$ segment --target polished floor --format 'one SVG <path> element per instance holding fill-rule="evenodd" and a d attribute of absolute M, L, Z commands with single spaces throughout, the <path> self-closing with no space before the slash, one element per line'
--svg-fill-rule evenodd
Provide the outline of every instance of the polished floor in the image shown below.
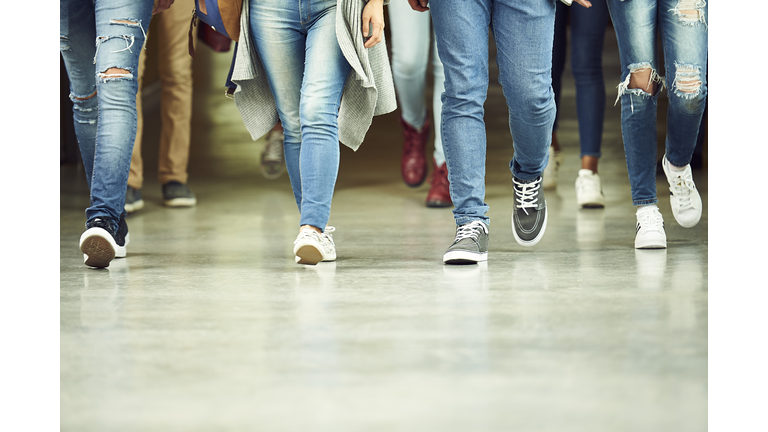
<path fill-rule="evenodd" d="M 440 257 L 453 240 L 454 226 L 450 209 L 428 209 L 423 204 L 429 185 L 410 190 L 399 175 L 400 134 L 396 113 L 376 118 L 365 143 L 356 154 L 344 147 L 330 224 L 336 227 L 337 261 L 316 266 L 295 265 L 291 252 L 299 218 L 286 174 L 273 182 L 262 178 L 257 164 L 264 141 L 251 141 L 231 100 L 222 97 L 229 56 L 200 49 L 195 67 L 195 112 L 189 183 L 199 198 L 197 208 L 164 209 L 156 177 L 159 106 L 145 103 L 146 208 L 128 217 L 131 239 L 127 256 L 100 270 L 85 267 L 77 247 L 89 198 L 81 166 L 60 166 L 60 418 L 62 431 L 582 431 L 707 431 L 708 370 L 708 177 L 706 168 L 693 172 L 706 207 L 701 222 L 693 229 L 680 228 L 673 219 L 663 177 L 658 177 L 659 200 L 668 238 L 667 250 L 634 250 L 635 222 L 622 146 L 618 107 L 613 106 L 619 69 L 614 40 L 608 32 L 605 65 L 608 108 L 600 172 L 607 201 L 606 209 L 577 210 L 573 183 L 579 167 L 573 80 L 566 70 L 559 136 L 565 156 L 557 190 L 546 194 L 550 213 L 546 236 L 536 247 L 524 248 L 515 243 L 510 226 L 512 188 L 507 164 L 513 152 L 500 85 L 492 79 L 487 106 L 488 147 L 487 196 L 491 216 L 489 261 L 479 266 L 443 266 Z"/>

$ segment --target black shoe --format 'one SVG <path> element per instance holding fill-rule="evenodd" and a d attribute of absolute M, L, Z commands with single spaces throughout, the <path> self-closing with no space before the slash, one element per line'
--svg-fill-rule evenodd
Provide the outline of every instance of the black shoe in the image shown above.
<path fill-rule="evenodd" d="M 515 194 L 515 203 L 512 218 L 512 227 L 514 236 L 517 242 L 524 246 L 532 246 L 538 243 L 546 230 L 547 218 L 546 203 L 542 186 L 542 178 L 541 176 L 534 180 L 522 181 L 513 177 L 513 182 Z"/>
<path fill-rule="evenodd" d="M 125 204 L 124 208 L 127 213 L 131 213 L 138 210 L 142 209 L 144 206 L 144 202 L 141 195 L 141 189 L 138 189 L 128 186 L 126 191 Z"/>
<path fill-rule="evenodd" d="M 196 205 L 196 198 L 194 194 L 187 185 L 176 181 L 172 181 L 162 185 L 162 191 L 164 203 L 166 206 L 177 207 L 190 207 Z"/>
<path fill-rule="evenodd" d="M 123 215 L 121 215 L 119 223 L 115 224 L 113 220 L 108 218 L 97 217 L 87 222 L 86 227 L 86 231 L 81 235 L 80 242 L 80 249 L 84 256 L 84 263 L 89 266 L 94 267 L 108 267 L 110 262 L 116 257 L 126 257 L 126 247 L 129 240 L 127 224 Z"/>
<path fill-rule="evenodd" d="M 445 253 L 443 259 L 445 264 L 471 264 L 483 261 L 487 261 L 489 238 L 489 234 L 487 225 L 481 221 L 473 221 L 457 227 L 455 240 Z"/>

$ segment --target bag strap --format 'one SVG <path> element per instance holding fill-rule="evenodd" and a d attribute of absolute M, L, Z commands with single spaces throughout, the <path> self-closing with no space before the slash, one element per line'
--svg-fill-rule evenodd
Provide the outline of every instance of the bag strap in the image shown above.
<path fill-rule="evenodd" d="M 189 40 L 189 53 L 192 58 L 196 57 L 195 56 L 195 53 L 193 39 L 193 28 L 196 27 L 197 17 L 196 12 L 196 8 L 193 9 L 192 19 L 190 24 L 190 28 L 188 36 Z"/>

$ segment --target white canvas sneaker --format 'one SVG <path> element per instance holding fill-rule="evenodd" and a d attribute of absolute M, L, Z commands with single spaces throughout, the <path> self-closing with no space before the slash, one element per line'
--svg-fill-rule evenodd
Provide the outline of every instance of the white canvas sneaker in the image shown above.
<path fill-rule="evenodd" d="M 605 206 L 605 199 L 602 191 L 600 178 L 598 174 L 588 169 L 580 169 L 575 184 L 577 202 L 580 207 L 585 208 L 601 208 Z"/>
<path fill-rule="evenodd" d="M 295 261 L 300 264 L 304 264 L 315 265 L 322 261 L 334 261 L 336 257 L 335 243 L 334 243 L 331 235 L 336 228 L 328 226 L 322 234 L 310 229 L 302 229 L 294 243 L 294 247 Z"/>
<path fill-rule="evenodd" d="M 672 173 L 666 154 L 662 160 L 662 166 L 670 187 L 670 199 L 673 215 L 678 223 L 685 228 L 690 228 L 696 225 L 700 220 L 702 212 L 702 201 L 700 196 L 693 181 L 690 165 L 687 165 L 681 173 Z"/>
<path fill-rule="evenodd" d="M 653 205 L 639 207 L 636 213 L 637 220 L 635 246 L 636 249 L 653 249 L 666 248 L 666 235 L 664 229 L 663 218 L 657 206 Z"/>

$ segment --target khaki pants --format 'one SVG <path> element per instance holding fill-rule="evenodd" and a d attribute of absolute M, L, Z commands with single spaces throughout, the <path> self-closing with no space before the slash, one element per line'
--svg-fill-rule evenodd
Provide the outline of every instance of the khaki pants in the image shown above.
<path fill-rule="evenodd" d="M 194 2 L 193 0 L 176 0 L 170 9 L 152 17 L 154 37 L 158 37 L 158 50 L 157 55 L 161 84 L 161 132 L 159 148 L 159 167 L 158 178 L 161 185 L 174 180 L 186 184 L 190 144 L 192 107 L 192 59 L 188 51 L 188 35 Z M 143 184 L 143 163 L 141 153 L 143 125 L 141 90 L 138 91 L 136 104 L 138 115 L 136 138 L 132 156 L 128 185 L 139 190 Z M 142 50 L 140 57 L 138 75 L 140 90 L 146 62 L 147 50 Z M 193 34 L 196 43 L 197 34 Z"/>

